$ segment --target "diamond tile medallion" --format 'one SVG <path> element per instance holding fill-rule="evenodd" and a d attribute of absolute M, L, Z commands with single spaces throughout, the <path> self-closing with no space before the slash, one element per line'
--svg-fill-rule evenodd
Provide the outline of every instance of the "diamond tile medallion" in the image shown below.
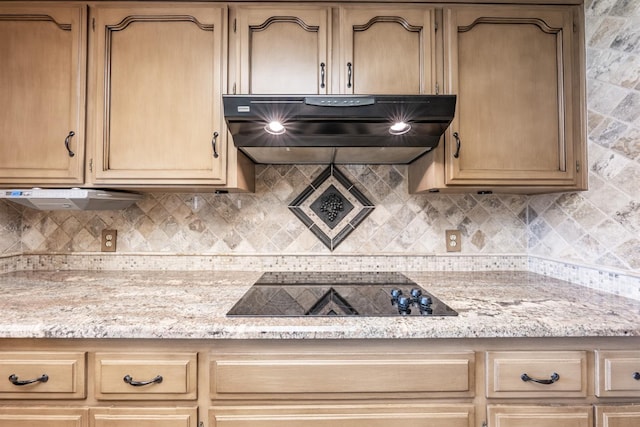
<path fill-rule="evenodd" d="M 332 251 L 375 209 L 372 204 L 334 165 L 330 165 L 289 205 L 289 209 L 300 219 L 321 242 Z"/>

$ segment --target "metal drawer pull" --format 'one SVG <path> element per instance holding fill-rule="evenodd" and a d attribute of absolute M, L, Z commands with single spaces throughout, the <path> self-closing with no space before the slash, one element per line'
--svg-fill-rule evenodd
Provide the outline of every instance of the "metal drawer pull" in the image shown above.
<path fill-rule="evenodd" d="M 41 377 L 29 380 L 19 380 L 17 375 L 13 374 L 8 377 L 8 378 L 10 382 L 14 385 L 18 386 L 22 386 L 38 382 L 42 382 L 43 383 L 47 382 L 49 378 L 47 374 L 43 374 Z"/>
<path fill-rule="evenodd" d="M 76 155 L 75 154 L 70 148 L 70 140 L 74 135 L 75 137 L 75 132 L 71 130 L 65 139 L 64 143 L 65 145 L 66 150 L 67 149 L 69 157 L 73 157 Z"/>
<path fill-rule="evenodd" d="M 347 84 L 347 88 L 351 88 L 352 86 L 352 81 L 351 83 L 352 77 L 352 64 L 353 63 L 349 62 L 347 64 L 347 75 L 348 79 Z"/>
<path fill-rule="evenodd" d="M 456 141 L 456 151 L 453 155 L 454 158 L 459 158 L 459 155 L 461 146 L 461 142 L 459 136 L 460 135 L 456 132 L 454 132 L 453 135 Z"/>
<path fill-rule="evenodd" d="M 551 376 L 550 379 L 543 379 L 543 380 L 531 378 L 525 373 L 524 372 L 521 376 L 522 381 L 526 382 L 530 381 L 541 384 L 552 384 L 558 381 L 560 378 L 559 374 L 558 374 L 554 372 Z"/>
<path fill-rule="evenodd" d="M 634 372 L 633 374 L 633 378 L 636 380 L 640 380 L 640 372 Z"/>
<path fill-rule="evenodd" d="M 321 84 L 320 85 L 321 88 L 325 88 L 325 64 L 323 61 L 320 65 Z"/>
<path fill-rule="evenodd" d="M 155 383 L 162 383 L 163 379 L 164 378 L 160 375 L 159 375 L 152 379 L 148 381 L 135 381 L 130 375 L 126 375 L 123 379 L 125 383 L 126 383 L 132 386 L 138 387 L 139 386 L 143 386 Z"/>
<path fill-rule="evenodd" d="M 214 158 L 218 158 L 219 156 L 219 155 L 216 148 L 217 137 L 218 139 L 219 134 L 218 132 L 214 132 L 212 140 L 213 156 Z"/>

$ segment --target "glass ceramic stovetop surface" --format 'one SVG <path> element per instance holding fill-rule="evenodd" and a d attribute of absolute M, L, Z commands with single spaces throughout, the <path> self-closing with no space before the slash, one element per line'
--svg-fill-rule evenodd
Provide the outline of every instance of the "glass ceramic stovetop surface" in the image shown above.
<path fill-rule="evenodd" d="M 229 316 L 261 316 L 265 317 L 288 316 L 396 316 L 400 315 L 419 316 L 456 316 L 457 312 L 401 273 L 392 272 L 270 272 L 262 275 L 257 281 L 226 315 Z M 406 300 L 394 300 L 391 295 L 393 289 L 401 291 L 400 299 L 406 296 Z"/>

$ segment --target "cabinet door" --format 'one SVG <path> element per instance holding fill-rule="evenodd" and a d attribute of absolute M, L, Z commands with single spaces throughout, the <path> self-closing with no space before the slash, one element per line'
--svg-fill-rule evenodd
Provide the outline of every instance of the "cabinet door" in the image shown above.
<path fill-rule="evenodd" d="M 90 427 L 197 427 L 197 408 L 188 408 L 184 407 L 180 408 L 151 407 L 147 408 L 115 408 L 99 408 L 91 409 L 90 423 Z"/>
<path fill-rule="evenodd" d="M 581 164 L 582 148 L 586 145 L 580 107 L 583 88 L 580 82 L 582 59 L 579 31 L 574 32 L 574 16 L 578 11 L 569 7 L 497 6 L 445 8 L 445 81 L 447 91 L 458 96 L 455 118 L 446 133 L 445 160 L 446 185 L 579 186 L 582 182 L 580 168 L 585 169 Z"/>
<path fill-rule="evenodd" d="M 88 423 L 88 410 L 84 409 L 62 408 L 54 408 L 48 409 L 42 408 L 20 407 L 2 407 L 0 410 L 0 427 L 87 427 Z"/>
<path fill-rule="evenodd" d="M 618 406 L 610 405 L 598 405 L 595 407 L 596 417 L 596 427 L 636 427 L 640 425 L 640 405 L 622 405 Z"/>
<path fill-rule="evenodd" d="M 72 6 L 40 5 L 36 7 L 23 6 L 19 7 L 0 5 L 0 97 L 2 104 L 0 111 L 0 184 L 29 184 L 41 186 L 57 184 L 82 184 L 84 177 L 84 120 L 86 68 L 86 6 Z"/>
<path fill-rule="evenodd" d="M 589 406 L 541 406 L 501 405 L 489 405 L 487 411 L 488 423 L 488 427 L 591 427 L 593 424 L 593 409 Z"/>
<path fill-rule="evenodd" d="M 235 26 L 236 83 L 235 92 L 255 94 L 329 94 L 329 26 L 331 14 L 329 7 L 287 7 L 277 8 L 253 6 L 237 8 Z"/>
<path fill-rule="evenodd" d="M 406 8 L 399 5 L 393 8 L 363 7 L 346 7 L 341 9 L 340 26 L 341 30 L 340 45 L 340 66 L 336 72 L 339 83 L 340 93 L 371 94 L 412 94 L 435 93 L 435 57 L 434 12 L 432 8 L 418 7 Z"/>
<path fill-rule="evenodd" d="M 93 132 L 95 140 L 94 180 L 98 183 L 133 185 L 178 184 L 224 184 L 226 167 L 226 133 L 223 129 L 221 103 L 225 33 L 223 26 L 224 7 L 203 4 L 183 6 L 165 5 L 132 7 L 98 6 L 92 11 L 95 22 L 92 69 L 95 73 L 95 94 L 92 102 L 96 110 Z"/>
<path fill-rule="evenodd" d="M 297 427 L 301 426 L 312 427 L 395 427 L 399 426 L 408 427 L 474 427 L 474 409 L 472 405 L 458 404 L 444 404 L 422 405 L 415 404 L 355 405 L 347 406 L 336 405 L 318 406 L 305 405 L 289 406 L 280 405 L 256 407 L 246 406 L 213 408 L 210 412 L 210 427 Z"/>

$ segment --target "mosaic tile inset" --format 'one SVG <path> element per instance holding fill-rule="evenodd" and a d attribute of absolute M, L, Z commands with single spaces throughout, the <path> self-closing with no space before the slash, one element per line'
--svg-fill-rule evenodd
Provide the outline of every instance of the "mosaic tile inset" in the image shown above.
<path fill-rule="evenodd" d="M 374 209 L 372 203 L 333 165 L 329 165 L 288 207 L 323 244 L 333 251 Z M 317 193 L 321 194 L 316 197 Z"/>

